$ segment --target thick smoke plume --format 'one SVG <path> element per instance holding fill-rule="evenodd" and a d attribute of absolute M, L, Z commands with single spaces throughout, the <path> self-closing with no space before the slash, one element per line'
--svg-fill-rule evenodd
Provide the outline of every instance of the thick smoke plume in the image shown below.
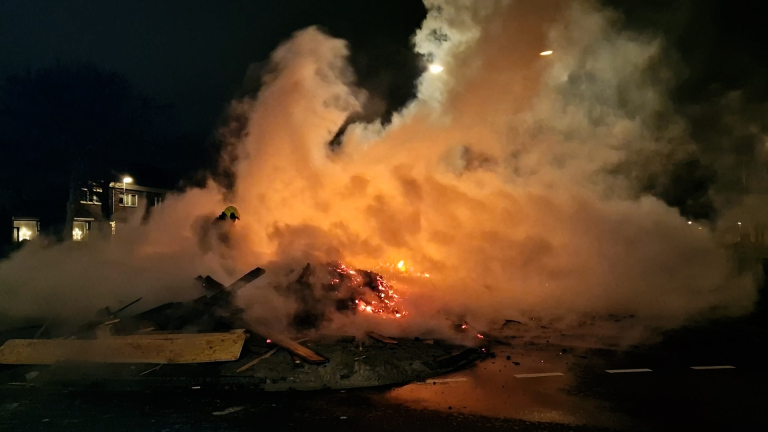
<path fill-rule="evenodd" d="M 481 329 L 503 319 L 542 316 L 566 324 L 590 316 L 612 314 L 634 315 L 641 323 L 664 327 L 677 325 L 692 317 L 748 313 L 756 295 L 751 274 L 737 274 L 732 258 L 709 226 L 689 225 L 676 209 L 643 192 L 646 181 L 695 151 L 685 122 L 675 113 L 666 96 L 673 79 L 658 55 L 664 40 L 621 30 L 620 17 L 589 2 L 544 1 L 532 2 L 426 0 L 430 14 L 414 38 L 416 51 L 444 67 L 443 73 L 422 75 L 417 98 L 394 117 L 391 124 L 353 124 L 337 147 L 328 144 L 345 121 L 365 107 L 365 93 L 355 86 L 346 43 L 312 28 L 298 32 L 274 52 L 258 97 L 234 102 L 232 113 L 247 122 L 239 126 L 224 161 L 235 174 L 235 188 L 224 192 L 214 185 L 174 197 L 146 225 L 135 228 L 141 241 L 121 239 L 74 254 L 67 245 L 22 253 L 0 266 L 4 312 L 58 311 L 61 298 L 108 301 L 106 297 L 130 300 L 128 293 L 167 293 L 165 286 L 183 287 L 185 278 L 207 272 L 227 282 L 258 264 L 267 269 L 267 276 L 239 294 L 248 318 L 258 326 L 285 324 L 297 306 L 278 291 L 306 264 L 338 260 L 356 268 L 377 269 L 394 279 L 408 314 L 397 320 L 362 314 L 333 316 L 326 328 L 339 331 L 373 328 L 393 334 L 431 334 L 448 331 L 451 323 L 464 318 Z M 200 241 L 199 223 L 234 202 L 243 214 L 227 245 Z M 33 258 L 49 261 L 50 276 L 21 276 Z M 407 272 L 394 268 L 401 259 Z M 92 271 L 69 270 L 87 266 Z M 552 49 L 553 56 L 538 55 Z"/>

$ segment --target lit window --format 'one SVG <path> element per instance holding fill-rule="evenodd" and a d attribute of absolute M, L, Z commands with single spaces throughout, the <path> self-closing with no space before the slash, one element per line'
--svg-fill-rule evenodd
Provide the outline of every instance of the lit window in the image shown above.
<path fill-rule="evenodd" d="M 13 219 L 13 242 L 19 242 L 36 238 L 39 232 L 39 223 L 37 219 Z"/>
<path fill-rule="evenodd" d="M 119 205 L 121 206 L 136 207 L 137 205 L 138 199 L 137 194 L 120 194 L 119 197 Z"/>
<path fill-rule="evenodd" d="M 75 241 L 83 241 L 87 240 L 90 226 L 90 222 L 86 220 L 74 220 L 73 223 L 72 239 Z"/>
<path fill-rule="evenodd" d="M 110 221 L 111 231 L 111 232 L 113 236 L 116 232 L 116 222 L 114 221 Z"/>
<path fill-rule="evenodd" d="M 155 196 L 154 199 L 154 206 L 159 206 L 162 202 L 163 200 L 161 196 Z"/>

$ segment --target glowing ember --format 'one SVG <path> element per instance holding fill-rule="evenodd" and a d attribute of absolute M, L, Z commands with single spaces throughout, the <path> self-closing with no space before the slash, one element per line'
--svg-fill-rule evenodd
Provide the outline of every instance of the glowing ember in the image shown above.
<path fill-rule="evenodd" d="M 405 267 L 404 263 L 405 264 L 403 260 L 402 260 L 397 263 L 397 268 L 402 271 L 402 269 L 403 271 Z"/>
<path fill-rule="evenodd" d="M 400 318 L 408 313 L 397 308 L 398 297 L 394 292 L 392 286 L 379 274 L 371 271 L 350 269 L 343 264 L 338 263 L 328 266 L 332 272 L 331 288 L 342 296 L 350 295 L 352 299 L 350 303 L 356 311 Z"/>

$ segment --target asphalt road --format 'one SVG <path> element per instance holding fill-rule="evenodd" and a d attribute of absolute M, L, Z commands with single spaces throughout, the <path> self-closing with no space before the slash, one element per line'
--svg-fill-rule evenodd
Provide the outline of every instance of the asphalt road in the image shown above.
<path fill-rule="evenodd" d="M 459 431 L 494 430 L 547 431 L 634 430 L 646 431 L 721 430 L 736 431 L 765 430 L 768 426 L 768 374 L 762 349 L 768 340 L 768 332 L 763 325 L 741 321 L 715 324 L 706 327 L 677 331 L 655 345 L 620 349 L 593 349 L 542 342 L 515 343 L 495 349 L 496 357 L 468 370 L 435 380 L 394 389 L 300 393 L 249 393 L 198 389 L 176 392 L 130 392 L 48 391 L 37 388 L 6 386 L 0 390 L 0 430 L 25 431 L 227 431 L 252 430 Z"/>

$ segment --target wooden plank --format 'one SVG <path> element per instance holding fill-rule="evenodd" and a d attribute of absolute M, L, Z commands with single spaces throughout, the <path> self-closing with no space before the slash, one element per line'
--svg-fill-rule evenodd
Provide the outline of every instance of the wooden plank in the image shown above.
<path fill-rule="evenodd" d="M 267 338 L 272 342 L 305 360 L 310 363 L 316 364 L 329 362 L 328 360 L 309 349 L 286 337 L 277 335 L 271 335 Z"/>
<path fill-rule="evenodd" d="M 213 362 L 238 360 L 246 337 L 244 329 L 222 333 L 180 334 L 156 334 L 121 336 L 91 340 L 62 339 L 46 340 L 22 339 L 8 340 L 0 349 L 0 364 L 51 364 L 61 361 L 75 361 L 105 363 L 151 363 L 160 364 Z"/>
<path fill-rule="evenodd" d="M 271 356 L 280 349 L 279 348 L 279 347 L 271 350 L 261 356 L 241 367 L 236 370 L 237 373 L 239 373 L 250 368 L 262 360 Z"/>
<path fill-rule="evenodd" d="M 236 281 L 231 284 L 227 287 L 227 291 L 234 293 L 260 277 L 265 274 L 265 270 L 259 267 L 257 267 L 244 275 Z"/>
<path fill-rule="evenodd" d="M 381 342 L 389 344 L 396 344 L 399 342 L 398 341 L 387 337 L 377 333 L 370 331 L 365 333 L 367 334 L 366 335 Z"/>

